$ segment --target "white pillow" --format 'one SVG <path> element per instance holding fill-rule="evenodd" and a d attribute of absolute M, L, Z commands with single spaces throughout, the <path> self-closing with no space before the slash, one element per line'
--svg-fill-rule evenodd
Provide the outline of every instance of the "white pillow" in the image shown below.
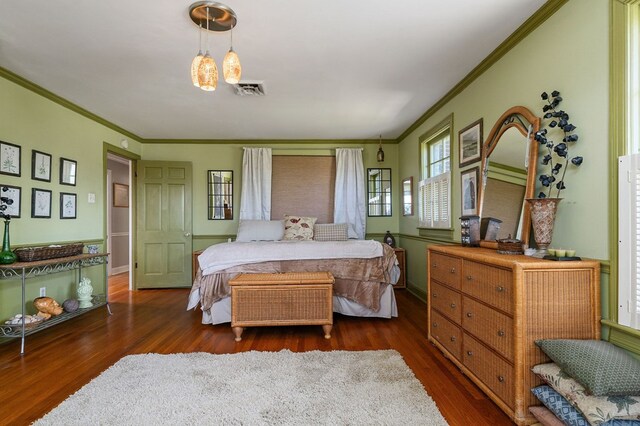
<path fill-rule="evenodd" d="M 278 241 L 283 238 L 284 230 L 284 224 L 282 220 L 274 220 L 270 221 L 262 220 L 242 220 L 239 224 L 236 241 L 246 242 L 251 241 Z"/>

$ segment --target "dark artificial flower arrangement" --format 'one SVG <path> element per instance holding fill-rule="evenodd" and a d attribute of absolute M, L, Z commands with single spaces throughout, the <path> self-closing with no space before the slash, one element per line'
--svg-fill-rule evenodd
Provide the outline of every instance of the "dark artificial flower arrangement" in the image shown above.
<path fill-rule="evenodd" d="M 13 200 L 7 197 L 2 196 L 1 198 L 0 196 L 0 217 L 4 219 L 6 223 L 7 222 L 10 221 L 11 217 L 10 215 L 5 213 L 5 211 L 8 207 L 8 206 L 13 204 Z M 2 192 L 6 192 L 10 189 L 9 188 L 5 186 L 1 187 Z"/>
<path fill-rule="evenodd" d="M 542 164 L 549 167 L 549 173 L 544 173 L 539 176 L 539 180 L 544 187 L 548 188 L 548 192 L 542 191 L 538 194 L 538 198 L 545 198 L 550 197 L 554 187 L 557 189 L 556 197 L 559 197 L 561 191 L 566 188 L 564 180 L 567 169 L 569 165 L 580 166 L 584 160 L 582 156 L 569 157 L 569 143 L 575 143 L 578 139 L 578 135 L 573 132 L 577 127 L 569 122 L 569 115 L 563 110 L 557 109 L 562 100 L 559 92 L 556 90 L 549 95 L 545 92 L 541 93 L 541 98 L 548 103 L 543 108 L 544 115 L 543 118 L 550 121 L 545 125 L 552 129 L 560 129 L 563 136 L 561 143 L 556 143 L 552 140 L 548 138 L 549 130 L 544 128 L 535 133 L 534 139 L 542 146 L 546 147 L 548 152 L 542 159 Z"/>

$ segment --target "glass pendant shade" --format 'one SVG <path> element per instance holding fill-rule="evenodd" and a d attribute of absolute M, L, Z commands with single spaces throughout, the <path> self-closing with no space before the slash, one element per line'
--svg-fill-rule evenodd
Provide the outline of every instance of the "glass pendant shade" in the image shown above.
<path fill-rule="evenodd" d="M 240 81 L 241 75 L 241 66 L 239 58 L 236 52 L 231 48 L 227 53 L 223 61 L 223 73 L 225 81 L 230 84 L 236 84 Z"/>
<path fill-rule="evenodd" d="M 377 153 L 377 161 L 380 162 L 384 162 L 384 150 L 383 152 L 381 145 Z"/>
<path fill-rule="evenodd" d="M 193 60 L 191 66 L 191 77 L 193 85 L 197 87 L 201 87 L 200 86 L 198 78 L 198 74 L 199 66 L 204 56 L 202 52 L 203 51 L 199 51 L 197 55 Z"/>
<path fill-rule="evenodd" d="M 200 62 L 198 69 L 198 78 L 199 86 L 202 90 L 209 91 L 213 91 L 216 89 L 218 80 L 218 73 L 217 66 L 213 58 L 210 56 L 208 50 Z"/>

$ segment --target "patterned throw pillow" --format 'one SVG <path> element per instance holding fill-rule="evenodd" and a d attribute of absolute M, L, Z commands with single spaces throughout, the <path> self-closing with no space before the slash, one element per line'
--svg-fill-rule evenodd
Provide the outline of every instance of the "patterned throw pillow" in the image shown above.
<path fill-rule="evenodd" d="M 564 426 L 564 423 L 550 411 L 550 410 L 543 406 L 530 406 L 529 410 L 540 423 L 544 426 Z"/>
<path fill-rule="evenodd" d="M 314 234 L 313 239 L 317 241 L 344 241 L 348 240 L 348 225 L 345 223 L 338 224 L 332 223 L 330 224 L 315 224 L 314 230 Z"/>
<path fill-rule="evenodd" d="M 570 403 L 551 387 L 547 385 L 542 385 L 530 390 L 534 395 L 565 424 L 571 426 L 589 426 L 589 424 L 583 415 L 577 410 Z"/>
<path fill-rule="evenodd" d="M 621 349 L 608 342 L 597 340 L 539 340 L 535 343 L 564 371 L 580 383 L 593 394 L 598 396 L 611 395 L 640 395 L 640 362 L 629 355 Z"/>
<path fill-rule="evenodd" d="M 531 370 L 582 413 L 589 423 L 596 425 L 613 425 L 612 420 L 617 420 L 616 425 L 640 425 L 640 401 L 640 396 L 597 396 L 589 395 L 584 387 L 568 375 L 555 363 L 535 365 Z M 627 420 L 623 423 L 619 423 L 620 419 L 635 419 L 635 421 Z"/>
<path fill-rule="evenodd" d="M 305 217 L 285 215 L 284 234 L 283 240 L 313 240 L 313 235 L 314 225 L 317 219 L 313 217 Z"/>

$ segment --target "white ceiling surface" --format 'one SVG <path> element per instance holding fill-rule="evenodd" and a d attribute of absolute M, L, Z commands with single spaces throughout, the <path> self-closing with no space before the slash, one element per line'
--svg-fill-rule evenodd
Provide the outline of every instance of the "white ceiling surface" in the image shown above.
<path fill-rule="evenodd" d="M 146 139 L 347 139 L 396 138 L 537 10 L 545 0 L 352 0 L 348 1 L 272 0 L 229 0 L 225 3 L 235 11 L 239 21 L 233 33 L 234 45 L 243 65 L 242 80 L 265 80 L 266 97 L 239 97 L 221 76 L 216 92 L 205 92 L 190 85 L 190 64 L 198 49 L 198 30 L 188 16 L 190 1 L 174 0 L 55 0 L 1 0 L 0 5 L 0 65 L 70 101 Z M 229 45 L 229 33 L 213 33 L 210 37 L 211 53 L 222 72 L 221 62 Z"/>

